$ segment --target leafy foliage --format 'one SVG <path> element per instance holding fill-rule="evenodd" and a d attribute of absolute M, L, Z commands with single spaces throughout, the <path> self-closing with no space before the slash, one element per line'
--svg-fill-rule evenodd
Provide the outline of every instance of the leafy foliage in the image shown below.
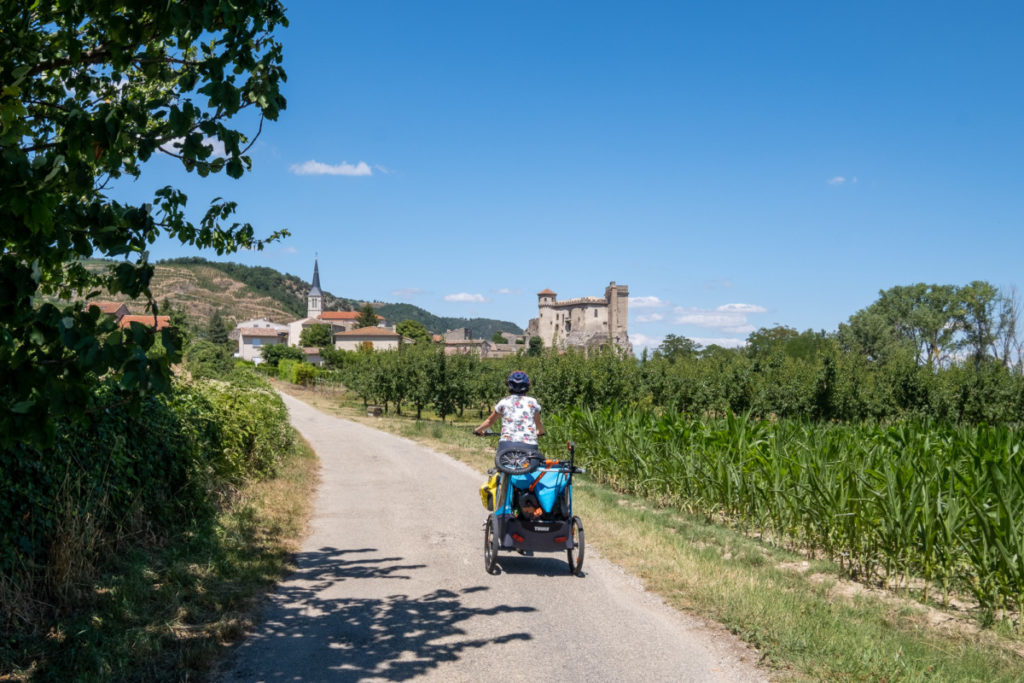
<path fill-rule="evenodd" d="M 281 361 L 287 359 L 297 361 L 305 360 L 305 356 L 301 349 L 283 344 L 273 344 L 261 347 L 261 356 L 266 363 L 272 367 L 278 366 Z"/>
<path fill-rule="evenodd" d="M 264 382 L 248 375 L 233 375 L 231 383 L 215 380 L 176 384 L 172 393 L 142 398 L 142 410 L 131 411 L 113 382 L 101 385 L 95 396 L 95 409 L 78 421 L 58 420 L 55 444 L 45 449 L 21 443 L 6 453 L 4 467 L 0 469 L 0 490 L 4 491 L 5 505 L 0 507 L 0 571 L 6 580 L 0 585 L 0 601 L 5 607 L 0 633 L 7 644 L 9 634 L 47 619 L 46 604 L 70 605 L 78 586 L 90 586 L 90 577 L 102 564 L 104 557 L 142 539 L 157 538 L 183 530 L 192 520 L 214 513 L 216 502 L 243 480 L 269 475 L 291 447 L 293 437 L 284 403 Z"/>
<path fill-rule="evenodd" d="M 404 320 L 396 325 L 396 332 L 404 337 L 411 338 L 417 343 L 424 342 L 431 342 L 431 333 L 420 323 L 413 320 Z"/>
<path fill-rule="evenodd" d="M 316 347 L 321 348 L 329 346 L 333 344 L 332 329 L 329 324 L 314 324 L 308 326 L 303 329 L 300 335 L 300 346 L 307 347 Z"/>
<path fill-rule="evenodd" d="M 355 321 L 355 327 L 358 328 L 375 327 L 380 323 L 378 315 L 372 305 L 366 303 L 362 308 L 359 316 Z"/>
<path fill-rule="evenodd" d="M 952 590 L 971 593 L 988 610 L 1015 609 L 1020 629 L 1024 625 L 1024 474 L 1024 437 L 1019 428 L 980 426 L 960 427 L 914 420 L 890 424 L 827 425 L 791 420 L 764 421 L 730 414 L 717 420 L 610 405 L 602 408 L 567 411 L 547 424 L 558 437 L 576 439 L 579 456 L 593 475 L 623 491 L 640 494 L 709 515 L 724 516 L 728 521 L 777 544 L 824 553 L 854 575 L 866 580 L 896 584 L 911 574 L 925 579 L 924 600 L 935 586 L 947 601 Z"/>
<path fill-rule="evenodd" d="M 220 309 L 214 311 L 207 326 L 207 339 L 214 344 L 218 345 L 225 346 L 230 344 L 228 328 Z"/>
<path fill-rule="evenodd" d="M 184 361 L 193 377 L 211 379 L 224 379 L 233 371 L 234 367 L 230 353 L 224 345 L 219 345 L 207 340 L 199 340 L 189 346 L 184 355 Z"/>
<path fill-rule="evenodd" d="M 256 239 L 252 225 L 230 222 L 237 205 L 216 199 L 196 225 L 185 217 L 186 195 L 171 186 L 158 190 L 151 204 L 127 205 L 107 196 L 107 183 L 125 175 L 137 177 L 155 152 L 178 158 L 185 169 L 203 176 L 222 172 L 237 178 L 250 166 L 246 136 L 226 124 L 239 113 L 252 109 L 259 120 L 276 118 L 286 104 L 278 89 L 285 76 L 273 30 L 287 22 L 277 1 L 241 0 L 230 5 L 211 0 L 154 7 L 135 2 L 114 13 L 105 2 L 81 0 L 57 3 L 5 3 L 0 10 L 0 136 L 0 222 L 4 227 L 0 264 L 0 446 L 54 444 L 59 420 L 86 421 L 87 411 L 94 409 L 98 377 L 108 378 L 113 391 L 134 397 L 170 387 L 170 365 L 180 357 L 180 344 L 173 331 L 153 332 L 137 324 L 125 332 L 79 303 L 33 307 L 34 298 L 43 294 L 71 302 L 99 291 L 147 300 L 154 313 L 158 307 L 149 289 L 153 269 L 146 248 L 161 234 L 221 254 L 241 248 L 261 249 L 266 240 Z M 99 273 L 88 270 L 81 260 L 96 255 L 119 260 Z M 166 353 L 146 357 L 158 335 Z M 224 156 L 214 155 L 214 141 L 223 146 Z"/>

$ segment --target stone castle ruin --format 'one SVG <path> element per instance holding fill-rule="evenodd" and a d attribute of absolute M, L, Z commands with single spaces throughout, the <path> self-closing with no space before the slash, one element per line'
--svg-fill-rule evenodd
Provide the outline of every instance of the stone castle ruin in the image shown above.
<path fill-rule="evenodd" d="M 572 348 L 590 350 L 610 343 L 628 353 L 632 353 L 632 347 L 628 337 L 628 285 L 617 285 L 613 280 L 606 289 L 604 298 L 594 297 L 583 297 L 557 301 L 555 292 L 547 289 L 538 293 L 538 317 L 530 320 L 527 329 L 527 335 L 540 337 L 544 346 L 561 350 Z"/>

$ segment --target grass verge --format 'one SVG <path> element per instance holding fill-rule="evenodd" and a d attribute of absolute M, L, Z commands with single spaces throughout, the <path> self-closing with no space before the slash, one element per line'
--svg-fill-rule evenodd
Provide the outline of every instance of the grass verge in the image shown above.
<path fill-rule="evenodd" d="M 162 546 L 142 545 L 120 557 L 109 559 L 101 576 L 82 590 L 77 603 L 56 621 L 48 633 L 28 634 L 5 647 L 4 658 L 17 663 L 0 669 L 0 680 L 79 681 L 177 681 L 202 679 L 227 646 L 240 639 L 252 622 L 253 610 L 268 589 L 289 569 L 289 558 L 304 533 L 319 463 L 310 448 L 298 438 L 294 454 L 284 460 L 279 477 L 244 486 L 218 517 L 198 523 Z"/>
<path fill-rule="evenodd" d="M 1024 681 L 1024 642 L 996 629 L 982 629 L 959 615 L 930 608 L 891 593 L 872 590 L 841 580 L 836 566 L 780 550 L 727 527 L 600 486 L 581 477 L 576 488 L 576 507 L 586 526 L 588 544 L 597 547 L 602 555 L 643 580 L 645 587 L 676 608 L 720 623 L 758 649 L 775 678 L 797 680 L 934 681 Z M 473 437 L 469 429 L 479 423 L 475 416 L 449 423 L 392 416 L 368 418 L 358 402 L 344 403 L 337 396 L 277 383 L 278 387 L 324 411 L 412 439 L 449 454 L 482 472 L 492 465 L 493 444 Z"/>

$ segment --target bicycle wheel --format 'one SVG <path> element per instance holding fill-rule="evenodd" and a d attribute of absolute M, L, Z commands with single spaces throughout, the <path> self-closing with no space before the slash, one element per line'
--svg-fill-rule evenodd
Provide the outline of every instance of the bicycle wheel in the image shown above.
<path fill-rule="evenodd" d="M 539 462 L 537 456 L 526 451 L 520 450 L 507 450 L 496 453 L 494 462 L 497 468 L 501 471 L 508 474 L 515 475 L 525 474 L 535 470 Z"/>
<path fill-rule="evenodd" d="M 573 548 L 567 549 L 567 557 L 570 573 L 577 576 L 581 574 L 583 565 L 585 544 L 584 541 L 584 533 L 581 520 L 577 517 L 573 517 L 571 524 L 571 536 Z"/>
<path fill-rule="evenodd" d="M 494 514 L 488 516 L 485 526 L 484 553 L 485 569 L 490 574 L 495 574 L 498 550 L 498 544 L 499 540 L 494 532 Z"/>

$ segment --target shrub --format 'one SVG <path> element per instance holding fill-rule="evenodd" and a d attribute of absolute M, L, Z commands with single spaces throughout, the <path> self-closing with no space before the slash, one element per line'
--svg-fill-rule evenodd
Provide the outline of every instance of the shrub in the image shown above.
<path fill-rule="evenodd" d="M 65 604 L 89 579 L 104 557 L 142 539 L 157 541 L 214 512 L 223 492 L 246 479 L 266 476 L 274 471 L 281 457 L 291 449 L 293 436 L 285 406 L 278 395 L 253 373 L 235 372 L 232 383 L 218 380 L 176 382 L 170 394 L 144 397 L 140 403 L 131 403 L 113 387 L 104 385 L 94 397 L 93 407 L 80 421 L 58 421 L 55 446 L 45 449 L 20 444 L 1 455 L 0 484 L 6 499 L 0 510 L 0 599 L 0 636 L 21 623 L 39 624 L 46 605 Z"/>
<path fill-rule="evenodd" d="M 307 363 L 299 363 L 293 366 L 293 383 L 307 386 L 313 384 L 318 374 L 317 368 L 311 364 Z"/>
<path fill-rule="evenodd" d="M 218 345 L 208 341 L 203 340 L 192 343 L 184 354 L 184 365 L 194 378 L 215 378 L 220 379 L 226 377 L 235 367 L 227 347 L 223 345 Z"/>

